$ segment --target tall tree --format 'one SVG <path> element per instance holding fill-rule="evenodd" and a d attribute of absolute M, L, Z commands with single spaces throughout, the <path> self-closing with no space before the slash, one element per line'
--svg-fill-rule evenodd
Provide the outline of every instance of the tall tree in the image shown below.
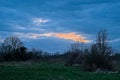
<path fill-rule="evenodd" d="M 112 49 L 108 44 L 108 40 L 106 30 L 103 30 L 98 33 L 96 43 L 92 45 L 91 50 L 91 55 L 89 56 L 91 56 L 90 60 L 91 58 L 91 63 L 97 66 L 96 67 L 96 68 L 100 68 L 111 69 L 112 67 L 112 65 L 110 57 L 112 53 Z"/>
<path fill-rule="evenodd" d="M 24 46 L 23 45 L 23 44 L 20 39 L 16 36 L 10 36 L 6 38 L 1 46 L 0 50 L 3 55 L 4 55 L 5 59 L 10 60 L 8 59 L 12 59 L 11 58 L 16 56 L 16 50 Z"/>
<path fill-rule="evenodd" d="M 14 49 L 21 48 L 19 47 L 23 46 L 23 44 L 20 39 L 16 36 L 10 36 L 8 37 L 4 40 L 4 41 L 2 45 L 5 46 L 10 46 L 12 51 L 13 48 Z"/>

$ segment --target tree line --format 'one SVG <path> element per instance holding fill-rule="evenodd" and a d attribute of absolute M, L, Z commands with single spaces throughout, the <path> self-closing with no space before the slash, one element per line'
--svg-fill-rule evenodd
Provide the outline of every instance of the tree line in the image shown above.
<path fill-rule="evenodd" d="M 54 54 L 50 54 L 52 53 L 45 52 L 41 50 L 32 49 L 30 50 L 26 47 L 24 45 L 22 41 L 16 36 L 10 36 L 6 38 L 0 46 L 0 62 L 7 61 L 29 61 L 27 60 L 36 61 L 54 62 L 61 62 L 65 64 L 65 66 L 72 66 L 76 65 L 76 64 L 80 66 L 82 70 L 87 71 L 96 71 L 97 69 L 106 70 L 116 70 L 119 66 L 120 68 L 120 56 L 119 52 L 115 52 L 113 48 L 109 45 L 108 36 L 106 30 L 101 30 L 103 31 L 98 32 L 96 39 L 96 42 L 89 46 L 90 47 L 86 47 L 85 48 L 84 43 L 76 42 L 73 44 L 72 43 L 70 49 L 66 52 L 62 54 L 58 54 L 60 53 L 58 52 Z"/>
<path fill-rule="evenodd" d="M 10 36 L 6 38 L 0 46 L 0 62 L 7 61 L 20 61 L 35 60 L 44 60 L 42 59 L 47 60 L 48 56 L 53 56 L 51 55 L 50 54 L 50 53 L 42 51 L 43 50 L 39 50 L 33 49 L 29 50 L 28 48 L 24 46 L 23 42 L 16 36 Z"/>

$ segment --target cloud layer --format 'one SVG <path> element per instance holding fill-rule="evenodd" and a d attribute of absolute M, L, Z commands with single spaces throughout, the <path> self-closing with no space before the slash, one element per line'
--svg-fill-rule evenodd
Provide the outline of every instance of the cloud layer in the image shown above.
<path fill-rule="evenodd" d="M 87 40 L 86 37 L 79 34 L 77 34 L 73 32 L 69 33 L 41 33 L 43 34 L 35 33 L 26 33 L 28 34 L 20 33 L 13 33 L 21 37 L 27 38 L 36 39 L 42 38 L 45 37 L 43 38 L 48 37 L 53 37 L 67 40 L 71 40 L 75 42 L 80 42 L 87 43 L 91 41 L 89 40 Z"/>
<path fill-rule="evenodd" d="M 29 47 L 33 47 L 33 45 L 37 45 L 34 48 L 44 46 L 44 49 L 48 50 L 51 47 L 47 47 L 50 45 L 48 44 L 53 44 L 52 47 L 55 48 L 54 50 L 58 49 L 58 48 L 55 44 L 60 43 L 59 45 L 61 46 L 59 49 L 65 49 L 67 45 L 68 47 L 67 40 L 70 45 L 69 41 L 73 41 L 72 42 L 76 41 L 83 42 L 87 43 L 95 40 L 96 35 L 99 30 L 103 29 L 107 29 L 110 37 L 110 41 L 116 44 L 118 44 L 120 37 L 119 38 L 120 22 L 120 0 L 33 0 L 29 0 L 29 2 L 26 0 L 15 0 L 11 1 L 7 0 L 0 0 L 0 36 L 2 39 L 8 36 L 13 35 L 20 35 L 22 40 L 25 41 L 25 45 L 29 45 Z M 30 44 L 35 42 L 35 41 L 38 43 L 32 44 Z M 40 43 L 43 45 L 38 45 Z M 51 42 L 49 42 L 50 40 L 51 38 Z M 45 43 L 49 43 L 47 44 L 45 44 Z M 64 44 L 66 43 L 66 46 Z M 44 43 L 45 40 L 46 42 Z"/>

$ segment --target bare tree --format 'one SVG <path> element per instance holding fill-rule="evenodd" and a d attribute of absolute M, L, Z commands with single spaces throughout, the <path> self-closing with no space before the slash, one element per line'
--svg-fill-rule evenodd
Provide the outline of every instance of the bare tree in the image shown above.
<path fill-rule="evenodd" d="M 110 57 L 112 53 L 112 49 L 108 44 L 108 42 L 106 30 L 103 30 L 98 33 L 96 43 L 92 45 L 91 49 L 90 50 L 89 58 L 86 58 L 86 64 L 89 64 L 86 66 L 89 66 L 91 70 L 96 70 L 97 68 L 108 69 L 110 69 L 108 70 L 112 69 L 112 65 Z"/>
<path fill-rule="evenodd" d="M 76 42 L 72 44 L 71 43 L 70 50 L 72 52 L 83 51 L 84 49 L 84 43 L 80 42 Z"/>
<path fill-rule="evenodd" d="M 0 48 L 0 52 L 2 53 L 5 58 L 9 60 L 9 58 L 14 57 L 17 49 L 21 49 L 19 48 L 23 47 L 23 44 L 17 36 L 10 36 L 6 38 Z"/>
<path fill-rule="evenodd" d="M 99 54 L 104 55 L 110 55 L 110 53 L 108 53 L 108 49 L 110 48 L 108 45 L 108 41 L 107 37 L 106 30 L 102 30 L 104 31 L 100 31 L 97 36 L 96 46 L 99 53 Z"/>
<path fill-rule="evenodd" d="M 69 51 L 67 52 L 68 56 L 68 58 L 65 65 L 67 65 L 71 66 L 75 63 L 79 62 L 80 60 L 81 54 L 83 53 L 84 47 L 84 43 L 78 42 L 74 42 L 76 43 L 71 44 Z"/>
<path fill-rule="evenodd" d="M 16 36 L 10 36 L 8 37 L 4 40 L 4 41 L 2 45 L 5 46 L 10 46 L 12 50 L 13 49 L 17 49 L 21 47 L 22 45 L 23 47 L 23 44 L 20 39 Z"/>

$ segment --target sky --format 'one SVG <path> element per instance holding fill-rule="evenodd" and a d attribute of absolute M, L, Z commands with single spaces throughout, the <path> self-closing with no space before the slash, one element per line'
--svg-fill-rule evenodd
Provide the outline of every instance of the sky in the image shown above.
<path fill-rule="evenodd" d="M 22 40 L 26 47 L 39 49 L 50 52 L 59 52 L 57 51 L 63 52 L 67 50 L 71 44 L 77 41 L 82 43 L 89 44 L 95 42 L 96 34 L 101 30 L 106 29 L 109 36 L 109 40 L 110 44 L 114 46 L 116 48 L 120 48 L 120 0 L 0 0 L 0 43 L 2 43 L 6 37 L 13 35 L 17 36 Z"/>

